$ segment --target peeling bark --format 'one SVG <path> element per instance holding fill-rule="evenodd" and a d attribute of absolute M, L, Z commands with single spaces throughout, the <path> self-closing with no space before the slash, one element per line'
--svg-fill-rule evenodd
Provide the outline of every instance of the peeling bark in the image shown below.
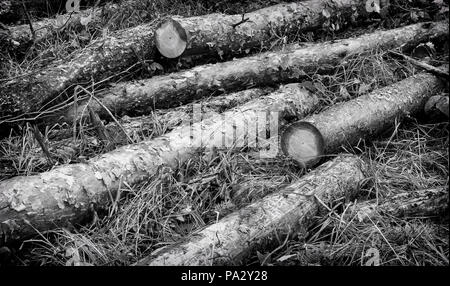
<path fill-rule="evenodd" d="M 132 142 L 139 142 L 145 139 L 148 140 L 168 132 L 181 125 L 193 122 L 193 112 L 194 108 L 202 109 L 202 119 L 209 118 L 227 110 L 241 105 L 253 99 L 266 95 L 274 90 L 271 89 L 259 89 L 255 88 L 212 98 L 204 100 L 199 103 L 194 103 L 164 110 L 155 110 L 153 115 L 133 118 L 123 118 L 118 122 L 122 125 L 122 129 L 114 121 L 105 126 L 108 133 L 107 144 L 113 144 L 113 146 L 122 146 L 130 143 L 128 138 L 132 138 Z M 99 147 L 98 139 L 88 135 L 84 135 L 82 139 L 72 140 L 72 130 L 62 130 L 48 137 L 53 139 L 49 139 L 49 151 L 54 159 L 56 159 L 59 163 L 66 164 L 74 160 L 84 146 Z M 48 169 L 47 159 L 40 149 L 32 149 L 27 152 L 33 155 L 34 166 L 39 166 L 40 169 L 47 167 Z M 12 164 L 12 160 L 5 160 L 5 171 L 11 164 L 11 173 L 14 173 Z M 0 181 L 13 176 L 5 174 L 0 174 Z"/>
<path fill-rule="evenodd" d="M 443 82 L 437 77 L 428 73 L 420 73 L 406 79 L 391 85 L 374 91 L 368 94 L 349 101 L 334 105 L 322 112 L 306 117 L 302 121 L 308 122 L 314 125 L 320 132 L 324 138 L 325 146 L 325 154 L 332 154 L 338 152 L 342 146 L 352 146 L 364 139 L 369 139 L 374 137 L 381 132 L 387 129 L 392 128 L 396 119 L 411 115 L 415 115 L 422 111 L 428 98 L 436 93 L 443 86 Z"/>
<path fill-rule="evenodd" d="M 11 42 L 10 50 L 26 50 L 32 42 L 37 43 L 45 39 L 48 39 L 53 36 L 64 32 L 64 30 L 69 29 L 81 30 L 83 27 L 81 20 L 92 16 L 92 22 L 99 18 L 102 12 L 102 8 L 95 8 L 81 11 L 78 13 L 72 13 L 59 15 L 53 18 L 48 18 L 38 21 L 33 22 L 32 25 L 35 32 L 34 38 L 29 24 L 26 24 L 8 27 L 9 33 L 7 40 Z"/>
<path fill-rule="evenodd" d="M 9 35 L 5 40 L 10 42 L 9 47 L 9 51 L 24 51 L 33 43 L 38 43 L 44 40 L 49 40 L 56 36 L 61 36 L 68 30 L 72 30 L 79 31 L 100 25 L 110 28 L 111 24 L 114 24 L 114 15 L 123 13 L 123 11 L 133 11 L 139 9 L 143 10 L 146 4 L 138 0 L 123 0 L 120 4 L 112 3 L 106 3 L 101 7 L 91 7 L 76 13 L 59 14 L 51 18 L 45 18 L 38 21 L 33 21 L 32 24 L 35 32 L 34 36 L 30 28 L 29 24 L 26 24 L 7 27 L 9 31 Z"/>
<path fill-rule="evenodd" d="M 0 0 L 0 15 L 3 23 L 25 20 L 22 3 L 24 3 L 28 11 L 31 15 L 38 16 L 47 16 L 58 13 L 66 11 L 66 0 L 57 0 Z M 93 4 L 98 0 L 80 0 L 80 7 L 84 7 L 84 6 Z M 100 1 L 104 3 L 104 0 Z"/>
<path fill-rule="evenodd" d="M 139 61 L 139 57 L 143 59 L 152 59 L 155 54 L 154 27 L 151 23 L 117 32 L 103 39 L 99 39 L 75 55 L 65 63 L 56 62 L 36 74 L 8 82 L 2 89 L 4 94 L 0 96 L 0 118 L 6 119 L 10 116 L 37 111 L 41 107 L 78 83 L 94 81 L 100 81 L 114 75 L 120 70 L 125 70 Z M 286 33 L 296 32 L 319 27 L 329 18 L 324 17 L 322 12 L 325 8 L 331 15 L 353 13 L 352 7 L 359 7 L 364 10 L 365 0 L 336 0 L 332 2 L 321 0 L 311 0 L 298 3 L 281 4 L 265 8 L 246 14 L 248 21 L 236 27 L 232 26 L 241 20 L 242 15 L 228 15 L 216 13 L 197 17 L 183 18 L 175 18 L 189 33 L 188 51 L 192 54 L 203 54 L 208 57 L 215 55 L 225 56 L 248 52 L 252 49 L 258 50 L 269 44 L 273 31 L 282 31 Z"/>
<path fill-rule="evenodd" d="M 185 266 L 238 264 L 253 248 L 276 232 L 290 232 L 308 224 L 318 211 L 321 205 L 319 200 L 326 204 L 340 198 L 354 195 L 358 190 L 360 184 L 364 178 L 365 165 L 358 157 L 351 155 L 342 155 L 324 164 L 287 187 L 233 213 L 200 231 L 192 235 L 187 242 L 182 242 L 156 251 L 154 255 L 144 258 L 135 264 L 157 266 L 168 265 Z"/>
<path fill-rule="evenodd" d="M 306 91 L 298 84 L 290 84 L 269 95 L 251 101 L 239 107 L 189 126 L 180 127 L 167 134 L 152 140 L 148 140 L 135 144 L 125 146 L 82 163 L 56 167 L 52 170 L 34 176 L 16 177 L 0 182 L 0 226 L 2 242 L 17 239 L 36 234 L 35 229 L 42 231 L 65 225 L 69 222 L 78 223 L 87 216 L 87 211 L 92 203 L 101 206 L 107 204 L 109 192 L 114 193 L 122 182 L 126 182 L 130 185 L 152 177 L 158 173 L 160 168 L 164 166 L 175 169 L 178 165 L 197 155 L 200 148 L 221 147 L 224 143 L 228 146 L 242 147 L 245 142 L 250 142 L 246 126 L 256 126 L 263 119 L 263 124 L 260 123 L 259 131 L 263 134 L 259 140 L 266 138 L 266 122 L 270 123 L 272 141 L 277 142 L 278 117 L 287 114 L 302 117 L 318 106 L 318 98 Z"/>
<path fill-rule="evenodd" d="M 133 115 L 145 114 L 156 108 L 164 108 L 184 103 L 216 93 L 236 90 L 254 86 L 262 86 L 284 82 L 299 81 L 314 73 L 330 71 L 347 56 L 362 53 L 377 48 L 382 48 L 386 49 L 409 45 L 435 37 L 442 36 L 448 33 L 448 25 L 444 23 L 422 23 L 386 31 L 379 31 L 358 37 L 330 42 L 313 44 L 293 45 L 287 47 L 282 51 L 265 53 L 254 56 L 221 63 L 199 66 L 188 70 L 138 81 L 115 84 L 109 89 L 97 94 L 103 104 L 114 113 L 120 116 L 127 113 Z M 92 108 L 102 116 L 106 116 L 105 110 L 97 102 L 92 102 Z M 65 119 L 70 122 L 74 120 L 75 108 L 71 108 L 65 115 Z M 77 109 L 84 108 L 84 104 L 79 104 Z"/>

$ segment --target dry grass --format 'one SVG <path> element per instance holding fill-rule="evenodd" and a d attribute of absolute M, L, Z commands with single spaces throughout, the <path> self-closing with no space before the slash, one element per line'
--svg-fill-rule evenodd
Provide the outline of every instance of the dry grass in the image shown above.
<path fill-rule="evenodd" d="M 365 256 L 369 249 L 376 249 L 380 255 L 380 265 L 449 265 L 449 245 L 448 212 L 442 217 L 405 217 L 399 218 L 386 215 L 376 215 L 368 221 L 360 221 L 356 214 L 347 216 L 348 205 L 330 206 L 334 213 L 324 210 L 310 228 L 299 236 L 303 239 L 292 240 L 270 258 L 270 264 L 277 265 L 365 265 L 371 256 Z M 421 124 L 413 120 L 397 127 L 385 140 L 375 141 L 364 148 L 362 155 L 370 166 L 370 182 L 355 200 L 377 199 L 380 204 L 388 197 L 398 193 L 442 186 L 448 186 L 448 146 L 449 142 L 448 122 L 429 124 Z M 247 264 L 259 264 L 260 260 L 256 254 Z M 266 249 L 263 253 L 269 253 L 271 249 Z"/>
<path fill-rule="evenodd" d="M 113 198 L 111 206 L 90 228 L 51 231 L 47 234 L 49 242 L 25 243 L 26 248 L 33 252 L 26 252 L 23 264 L 60 264 L 73 263 L 74 259 L 66 256 L 66 251 L 78 250 L 77 258 L 79 262 L 97 265 L 128 265 L 159 247 L 178 241 L 192 232 L 261 197 L 276 190 L 301 176 L 301 171 L 280 156 L 272 160 L 255 160 L 248 153 L 235 150 L 205 154 L 199 153 L 198 159 L 189 161 L 175 170 L 166 169 L 142 184 L 134 186 L 123 185 L 120 190 L 121 199 Z M 343 222 L 325 212 L 300 236 L 301 240 L 285 240 L 284 234 L 278 234 L 278 239 L 255 252 L 253 257 L 248 258 L 246 264 L 305 265 L 362 265 L 368 260 L 362 255 L 370 248 L 379 249 L 382 264 L 419 265 L 425 264 L 438 265 L 448 265 L 448 229 L 442 221 L 429 218 L 395 218 L 387 216 L 372 218 L 372 222 L 359 222 L 354 216 Z M 356 199 L 363 200 L 376 198 L 382 202 L 384 198 L 399 192 L 448 185 L 448 123 L 420 123 L 410 118 L 405 124 L 393 123 L 393 130 L 374 143 L 364 142 L 348 151 L 362 155 L 371 165 L 371 181 Z M 311 79 L 313 85 L 321 81 L 322 87 L 317 89 L 324 101 L 323 107 L 361 95 L 361 84 L 370 84 L 370 88 L 364 87 L 364 92 L 387 85 L 415 72 L 404 64 L 386 57 L 379 50 L 368 54 L 347 59 L 347 66 L 338 69 L 333 76 L 314 75 Z M 340 86 L 345 86 L 351 98 L 342 98 Z M 345 210 L 346 206 L 329 206 L 334 210 Z M 304 248 L 316 250 L 313 256 Z M 403 72 L 395 74 L 400 68 Z"/>
<path fill-rule="evenodd" d="M 198 157 L 174 169 L 163 169 L 154 177 L 138 185 L 122 184 L 117 196 L 112 196 L 109 209 L 99 212 L 95 220 L 85 227 L 69 227 L 38 235 L 35 239 L 25 242 L 15 254 L 13 263 L 19 265 L 129 265 L 160 247 L 177 241 L 232 212 L 288 184 L 302 175 L 302 171 L 281 156 L 268 161 L 255 159 L 245 150 L 217 150 L 212 153 L 204 154 L 200 152 Z M 329 206 L 334 212 L 324 210 L 310 226 L 290 235 L 291 239 L 287 239 L 286 234 L 276 234 L 272 242 L 255 251 L 244 263 L 250 265 L 364 265 L 368 258 L 364 256 L 370 248 L 379 250 L 382 265 L 448 265 L 448 214 L 442 218 L 398 218 L 380 215 L 367 222 L 360 222 L 356 216 L 344 217 L 346 205 L 338 204 Z M 347 150 L 363 157 L 370 164 L 370 183 L 365 186 L 357 200 L 377 199 L 381 202 L 387 197 L 399 192 L 448 185 L 448 122 L 431 123 L 410 119 L 403 123 L 393 123 L 393 130 L 373 142 L 364 142 Z M 229 0 L 215 2 L 195 0 L 171 2 L 160 0 L 156 1 L 142 1 L 143 5 L 153 5 L 151 11 L 136 9 L 105 16 L 105 22 L 84 31 L 72 31 L 36 46 L 25 57 L 18 59 L 8 55 L 2 55 L 5 63 L 0 73 L 4 79 L 26 75 L 55 60 L 64 60 L 83 48 L 90 40 L 100 36 L 105 27 L 112 31 L 151 21 L 170 14 L 197 15 L 218 11 L 233 13 L 256 9 L 280 2 L 267 0 L 249 1 L 244 6 Z M 351 57 L 332 74 L 311 76 L 304 84 L 313 89 L 322 100 L 322 109 L 341 101 L 345 101 L 405 78 L 417 72 L 413 66 L 393 58 L 384 51 L 375 50 L 368 53 Z M 18 134 L 14 134 L 0 141 L 0 168 L 3 178 L 19 175 L 29 175 L 52 168 L 44 158 L 43 154 L 28 125 Z M 109 147 L 98 140 L 95 133 L 87 122 L 77 127 L 74 135 L 72 126 L 53 126 L 42 133 L 54 150 L 63 150 L 64 144 L 56 146 L 51 145 L 60 135 L 71 143 L 80 142 L 76 152 L 60 153 L 56 158 L 60 164 L 81 161 L 107 151 Z M 272 48 L 282 48 L 285 44 L 299 41 L 326 40 L 349 36 L 349 31 L 336 33 L 326 28 L 322 33 L 288 34 L 278 31 L 274 37 Z M 387 19 L 370 28 L 381 26 L 394 27 L 412 22 L 410 13 L 416 11 L 405 1 L 392 1 L 402 13 L 395 19 Z M 169 131 L 173 127 L 165 125 L 155 113 L 150 133 L 143 129 L 132 138 L 136 141 L 149 139 Z M 440 51 L 434 60 L 448 62 L 448 55 Z"/>

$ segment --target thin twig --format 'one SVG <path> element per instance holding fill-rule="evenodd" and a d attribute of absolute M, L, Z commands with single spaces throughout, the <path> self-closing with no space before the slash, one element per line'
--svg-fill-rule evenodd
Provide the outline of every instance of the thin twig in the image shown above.
<path fill-rule="evenodd" d="M 84 90 L 86 93 L 90 94 L 90 98 L 94 99 L 109 115 L 113 120 L 116 123 L 126 136 L 129 141 L 129 143 L 134 143 L 134 142 L 128 134 L 125 129 L 118 121 L 109 109 L 96 97 L 90 92 L 85 89 L 84 87 L 80 86 L 80 88 Z"/>
<path fill-rule="evenodd" d="M 91 123 L 94 127 L 98 137 L 103 141 L 106 142 L 108 142 L 108 133 L 103 123 L 100 119 L 98 115 L 98 114 L 95 113 L 90 106 L 87 106 Z"/>
<path fill-rule="evenodd" d="M 22 4 L 26 18 L 30 28 L 30 30 L 32 34 L 32 42 L 34 43 L 36 36 L 36 34 L 32 24 L 31 18 L 24 2 L 23 0 L 22 3 Z"/>
<path fill-rule="evenodd" d="M 36 125 L 33 126 L 33 131 L 35 138 L 39 144 L 43 151 L 47 159 L 49 164 L 52 165 L 54 164 L 54 161 L 50 153 L 47 145 L 45 141 L 44 140 L 42 133 L 41 133 Z"/>
<path fill-rule="evenodd" d="M 250 20 L 248 19 L 250 18 L 243 18 L 245 17 L 245 13 L 243 13 L 242 16 L 241 22 L 240 20 L 238 23 L 234 24 L 231 25 L 234 30 L 237 26 L 238 26 Z"/>
<path fill-rule="evenodd" d="M 406 55 L 394 51 L 390 51 L 390 53 L 399 56 L 403 58 L 414 65 L 419 67 L 437 76 L 443 77 L 444 79 L 448 79 L 450 75 L 449 74 L 449 73 L 445 71 L 421 61 L 412 58 Z"/>

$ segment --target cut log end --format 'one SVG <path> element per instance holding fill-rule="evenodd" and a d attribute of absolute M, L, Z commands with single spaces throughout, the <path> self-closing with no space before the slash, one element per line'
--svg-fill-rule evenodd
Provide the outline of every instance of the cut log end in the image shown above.
<path fill-rule="evenodd" d="M 175 58 L 180 56 L 185 50 L 187 46 L 187 34 L 184 28 L 175 20 L 170 19 L 165 21 L 159 26 L 155 32 L 155 40 L 156 46 L 158 50 L 164 57 L 171 58 Z"/>
<path fill-rule="evenodd" d="M 323 137 L 317 128 L 308 122 L 295 122 L 287 127 L 284 131 L 281 137 L 281 148 L 284 154 L 292 159 L 302 167 L 310 167 L 318 163 L 324 152 L 324 141 Z"/>

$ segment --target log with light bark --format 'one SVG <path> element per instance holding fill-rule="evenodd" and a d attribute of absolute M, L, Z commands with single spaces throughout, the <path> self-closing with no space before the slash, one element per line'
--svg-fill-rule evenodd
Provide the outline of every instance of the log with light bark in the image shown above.
<path fill-rule="evenodd" d="M 317 213 L 322 204 L 331 203 L 338 199 L 352 197 L 358 190 L 365 177 L 365 163 L 354 155 L 342 155 L 320 166 L 315 170 L 305 175 L 287 187 L 239 210 L 195 233 L 185 242 L 178 243 L 155 251 L 152 255 L 139 261 L 135 265 L 149 265 L 156 266 L 169 265 L 184 266 L 237 264 L 255 247 L 260 243 L 269 238 L 276 232 L 289 233 L 295 233 L 298 228 L 305 227 L 308 223 Z"/>
<path fill-rule="evenodd" d="M 312 124 L 322 136 L 324 143 L 324 157 L 340 151 L 341 147 L 352 146 L 365 139 L 370 139 L 390 128 L 394 128 L 394 122 L 398 119 L 411 115 L 416 115 L 422 111 L 427 100 L 440 89 L 444 87 L 444 82 L 434 75 L 427 73 L 420 73 L 406 79 L 391 85 L 374 91 L 368 94 L 349 101 L 337 104 L 330 107 L 324 111 L 304 118 L 300 122 L 306 122 Z M 298 158 L 298 154 L 303 147 L 301 146 L 296 146 L 297 142 L 292 140 L 291 144 L 295 146 L 290 149 L 296 151 L 287 155 L 294 159 Z M 314 147 L 306 146 L 305 153 L 312 149 L 317 149 L 321 146 Z M 448 66 L 440 68 L 448 71 Z"/>
<path fill-rule="evenodd" d="M 52 18 L 47 18 L 37 21 L 32 22 L 32 26 L 33 30 L 31 30 L 30 25 L 26 24 L 8 27 L 9 35 L 4 39 L 10 42 L 8 50 L 13 51 L 24 51 L 33 43 L 38 43 L 62 33 L 69 29 L 80 30 L 88 25 L 88 23 L 98 23 L 100 17 L 102 13 L 102 8 L 94 8 L 92 9 L 84 10 L 77 13 L 72 13 L 62 14 Z"/>
<path fill-rule="evenodd" d="M 386 31 L 378 31 L 358 37 L 322 43 L 287 46 L 283 51 L 275 52 L 269 52 L 250 57 L 237 59 L 228 62 L 199 66 L 188 70 L 138 81 L 115 84 L 111 88 L 96 94 L 103 105 L 119 116 L 128 113 L 135 115 L 148 113 L 155 108 L 164 108 L 183 103 L 222 91 L 231 91 L 255 85 L 261 86 L 283 82 L 289 82 L 301 80 L 314 73 L 329 71 L 342 62 L 345 57 L 366 52 L 376 48 L 391 48 L 415 44 L 433 37 L 445 36 L 448 32 L 448 23 L 441 22 L 439 23 L 422 23 Z M 65 118 L 68 122 L 73 121 L 77 110 L 84 109 L 86 104 L 79 103 L 66 111 Z M 99 103 L 91 101 L 91 107 L 103 117 L 107 116 L 107 112 Z"/>
<path fill-rule="evenodd" d="M 108 123 L 105 127 L 108 134 L 107 145 L 116 147 L 131 143 L 139 142 L 145 139 L 147 140 L 171 131 L 176 127 L 193 122 L 193 110 L 202 110 L 202 119 L 206 119 L 230 109 L 244 104 L 253 99 L 269 94 L 274 89 L 264 89 L 254 88 L 203 100 L 202 102 L 185 105 L 174 108 L 162 110 L 155 110 L 152 115 L 133 118 L 123 118 L 119 121 L 120 126 L 115 122 Z M 77 156 L 84 149 L 91 147 L 98 148 L 100 144 L 99 140 L 93 136 L 90 136 L 90 131 L 87 127 L 82 138 L 73 139 L 73 130 L 59 130 L 49 134 L 48 147 L 51 158 L 57 161 L 61 164 L 66 164 L 77 160 Z M 47 164 L 48 158 L 41 149 L 37 147 L 27 151 L 33 158 L 33 165 L 42 170 L 50 169 L 53 165 Z M 0 180 L 12 177 L 15 172 L 14 166 L 14 158 L 5 159 L 4 168 L 4 173 L 0 175 Z"/>
<path fill-rule="evenodd" d="M 138 0 L 123 0 L 120 4 L 109 2 L 100 7 L 93 6 L 75 13 L 68 13 L 56 15 L 55 17 L 41 19 L 37 21 L 32 21 L 33 32 L 28 24 L 12 26 L 6 26 L 9 32 L 5 40 L 10 42 L 8 50 L 14 52 L 24 52 L 33 43 L 38 43 L 44 40 L 51 40 L 57 36 L 64 39 L 68 31 L 79 31 L 102 25 L 110 31 L 113 31 L 123 16 L 128 16 L 129 12 L 143 11 L 142 14 L 146 12 L 144 9 L 148 3 L 144 3 Z M 121 15 L 120 19 L 116 15 Z"/>
<path fill-rule="evenodd" d="M 396 119 L 408 114 L 415 114 L 422 109 L 427 99 L 438 89 L 442 87 L 442 82 L 432 74 L 423 73 L 411 77 L 387 87 L 375 91 L 369 94 L 344 103 L 335 105 L 320 113 L 309 116 L 299 122 L 309 122 L 322 134 L 325 144 L 324 148 L 326 153 L 338 152 L 342 145 L 355 144 L 361 140 L 379 133 L 392 125 Z M 189 242 L 179 244 L 162 251 L 156 258 L 148 257 L 138 263 L 138 265 L 211 265 L 211 257 L 215 258 L 214 263 L 220 264 L 229 263 L 225 257 L 231 258 L 231 262 L 237 260 L 240 252 L 248 251 L 247 246 L 253 244 L 261 238 L 257 236 L 249 238 L 244 235 L 245 240 L 241 240 L 242 233 L 258 234 L 261 230 L 257 226 L 267 226 L 270 222 L 262 223 L 258 219 L 261 215 L 247 215 L 246 219 L 252 222 L 245 232 L 240 231 L 241 217 L 238 213 L 229 216 L 218 223 L 207 228 Z M 268 201 L 275 201 L 278 206 L 279 201 L 269 197 Z M 220 237 L 220 243 L 217 245 L 216 234 Z M 214 249 L 210 248 L 210 244 L 215 245 Z M 273 226 L 280 223 L 275 220 Z M 290 214 L 289 209 L 284 213 Z M 277 209 L 276 213 L 282 212 Z"/>
<path fill-rule="evenodd" d="M 8 22 L 14 22 L 23 20 L 27 20 L 23 6 L 25 6 L 29 15 L 38 17 L 47 16 L 54 14 L 66 12 L 66 5 L 71 6 L 68 8 L 77 10 L 81 7 L 82 8 L 88 5 L 92 5 L 96 2 L 105 2 L 105 0 L 81 0 L 77 1 L 67 0 L 62 1 L 60 0 L 0 0 L 0 10 L 1 22 L 7 23 Z"/>
<path fill-rule="evenodd" d="M 92 42 L 89 46 L 76 53 L 64 63 L 55 62 L 38 72 L 9 81 L 2 86 L 0 97 L 0 125 L 17 116 L 24 116 L 24 113 L 37 112 L 32 115 L 39 114 L 39 110 L 51 101 L 53 105 L 71 96 L 70 90 L 77 84 L 91 85 L 92 80 L 97 82 L 117 75 L 117 71 L 127 70 L 143 59 L 151 59 L 155 56 L 154 29 L 153 22 L 116 32 L 109 36 Z M 356 12 L 352 8 L 365 8 L 365 0 L 337 0 L 331 6 L 327 0 L 312 0 L 297 3 L 281 4 L 265 8 L 246 14 L 247 21 L 237 26 L 233 25 L 242 20 L 242 15 L 211 14 L 202 16 L 186 18 L 175 18 L 190 35 L 187 48 L 190 54 L 201 54 L 209 59 L 213 55 L 229 56 L 247 52 L 258 51 L 264 47 L 270 46 L 270 41 L 274 36 L 273 31 L 281 30 L 285 33 L 298 32 L 319 27 L 330 18 L 325 17 L 323 11 L 327 11 L 326 15 L 344 15 Z"/>
<path fill-rule="evenodd" d="M 346 215 L 348 217 L 356 215 L 360 221 L 369 221 L 379 215 L 387 215 L 397 217 L 423 217 L 438 216 L 444 213 L 448 210 L 449 196 L 447 187 L 417 190 L 400 193 L 394 195 L 386 198 L 378 205 L 376 200 L 363 201 L 350 206 L 349 211 Z"/>
<path fill-rule="evenodd" d="M 299 84 L 293 84 L 282 87 L 274 93 L 253 100 L 239 107 L 188 126 L 182 126 L 163 136 L 135 144 L 124 146 L 113 151 L 91 159 L 85 163 L 81 163 L 56 167 L 50 171 L 28 177 L 16 177 L 0 182 L 0 233 L 2 242 L 17 239 L 36 234 L 36 230 L 42 231 L 72 223 L 78 223 L 88 216 L 89 206 L 94 203 L 98 206 L 106 205 L 110 194 L 115 192 L 124 182 L 131 185 L 148 179 L 157 174 L 163 166 L 175 168 L 187 160 L 198 156 L 198 151 L 204 148 L 219 147 L 234 147 L 255 146 L 257 138 L 262 146 L 271 148 L 267 150 L 262 150 L 263 156 L 276 156 L 277 150 L 278 118 L 285 115 L 302 117 L 317 107 L 319 103 L 318 98 L 306 90 Z M 267 131 L 267 123 L 271 136 L 265 142 Z M 202 115 L 198 111 L 194 119 Z"/>

